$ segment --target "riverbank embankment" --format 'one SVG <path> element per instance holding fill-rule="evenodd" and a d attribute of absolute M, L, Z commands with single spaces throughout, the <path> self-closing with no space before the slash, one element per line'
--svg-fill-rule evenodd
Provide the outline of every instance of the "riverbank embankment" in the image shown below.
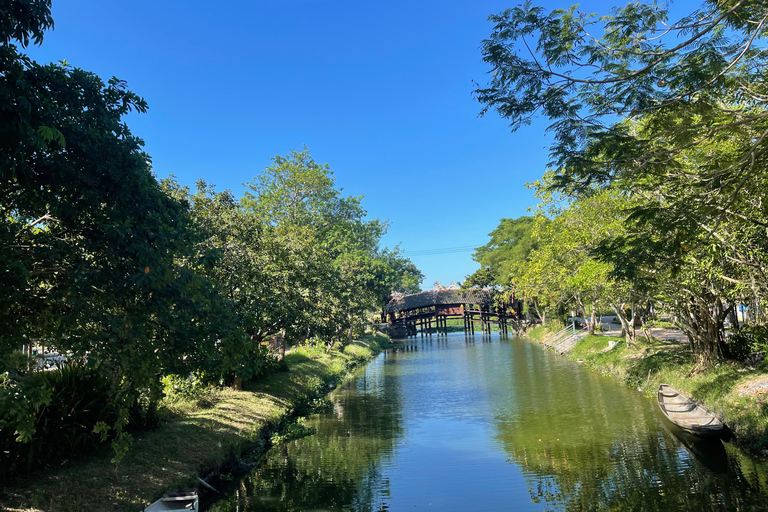
<path fill-rule="evenodd" d="M 93 510 L 126 511 L 136 512 L 156 499 L 167 489 L 199 486 L 199 477 L 213 482 L 220 474 L 248 467 L 270 445 L 272 437 L 308 408 L 309 404 L 350 377 L 354 369 L 368 362 L 390 343 L 388 338 L 379 333 L 349 344 L 342 349 L 327 350 L 315 347 L 300 347 L 291 351 L 285 358 L 289 371 L 274 374 L 259 382 L 245 386 L 244 390 L 212 389 L 195 399 L 173 405 L 162 412 L 163 421 L 157 430 L 137 435 L 129 452 L 119 463 L 112 463 L 112 452 L 104 452 L 13 483 L 0 489 L 0 510 L 24 512 L 63 512 Z"/>
<path fill-rule="evenodd" d="M 595 371 L 613 375 L 650 396 L 654 396 L 660 384 L 665 383 L 692 397 L 718 414 L 730 429 L 738 446 L 753 454 L 768 457 L 768 358 L 756 366 L 736 361 L 724 360 L 703 371 L 691 373 L 695 363 L 690 345 L 682 336 L 660 336 L 656 338 L 652 333 L 650 341 L 643 336 L 629 348 L 624 338 L 619 336 L 589 335 L 578 342 L 566 355 L 569 359 L 578 362 Z M 547 330 L 540 327 L 531 333 L 531 338 L 539 341 L 547 337 Z"/>

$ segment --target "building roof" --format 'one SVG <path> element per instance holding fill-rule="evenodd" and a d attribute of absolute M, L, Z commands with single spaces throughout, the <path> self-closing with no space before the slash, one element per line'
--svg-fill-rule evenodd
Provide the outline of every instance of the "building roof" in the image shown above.
<path fill-rule="evenodd" d="M 387 313 L 397 313 L 401 311 L 408 310 L 437 305 L 453 305 L 468 304 L 493 305 L 495 292 L 487 289 L 470 289 L 468 290 L 435 290 L 414 294 L 391 300 L 387 306 Z"/>

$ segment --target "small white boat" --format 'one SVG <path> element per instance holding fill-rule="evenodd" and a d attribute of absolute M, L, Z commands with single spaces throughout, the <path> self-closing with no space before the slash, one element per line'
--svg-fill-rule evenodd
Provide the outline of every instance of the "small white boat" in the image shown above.
<path fill-rule="evenodd" d="M 168 491 L 159 499 L 144 509 L 144 512 L 157 512 L 185 510 L 199 511 L 199 498 L 197 489 L 192 488 L 180 489 Z"/>
<path fill-rule="evenodd" d="M 723 433 L 724 424 L 715 414 L 705 407 L 692 399 L 680 393 L 669 385 L 661 384 L 658 391 L 658 401 L 660 409 L 669 420 L 686 432 L 703 437 L 714 437 L 719 436 Z"/>

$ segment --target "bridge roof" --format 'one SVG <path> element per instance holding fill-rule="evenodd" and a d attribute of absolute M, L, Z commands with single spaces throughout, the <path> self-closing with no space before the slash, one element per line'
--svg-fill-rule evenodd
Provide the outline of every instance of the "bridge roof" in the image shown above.
<path fill-rule="evenodd" d="M 448 305 L 471 304 L 492 305 L 495 292 L 487 289 L 471 289 L 467 290 L 435 290 L 414 294 L 391 300 L 386 307 L 388 313 L 397 313 L 401 311 L 409 310 L 436 305 Z"/>

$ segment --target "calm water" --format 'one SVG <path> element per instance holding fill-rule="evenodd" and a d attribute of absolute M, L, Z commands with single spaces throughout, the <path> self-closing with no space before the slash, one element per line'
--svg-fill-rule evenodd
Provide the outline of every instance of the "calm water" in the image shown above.
<path fill-rule="evenodd" d="M 666 423 L 651 400 L 605 376 L 586 371 L 578 365 L 522 339 L 468 338 L 461 334 L 406 340 L 402 349 L 381 354 L 357 378 L 331 395 L 333 410 L 310 418 L 307 424 L 318 429 L 317 435 L 275 447 L 266 455 L 266 463 L 238 483 L 231 497 L 212 506 L 213 511 L 362 511 L 637 510 L 648 511 L 709 510 L 768 510 L 768 483 L 765 466 L 718 442 L 701 442 Z"/>

